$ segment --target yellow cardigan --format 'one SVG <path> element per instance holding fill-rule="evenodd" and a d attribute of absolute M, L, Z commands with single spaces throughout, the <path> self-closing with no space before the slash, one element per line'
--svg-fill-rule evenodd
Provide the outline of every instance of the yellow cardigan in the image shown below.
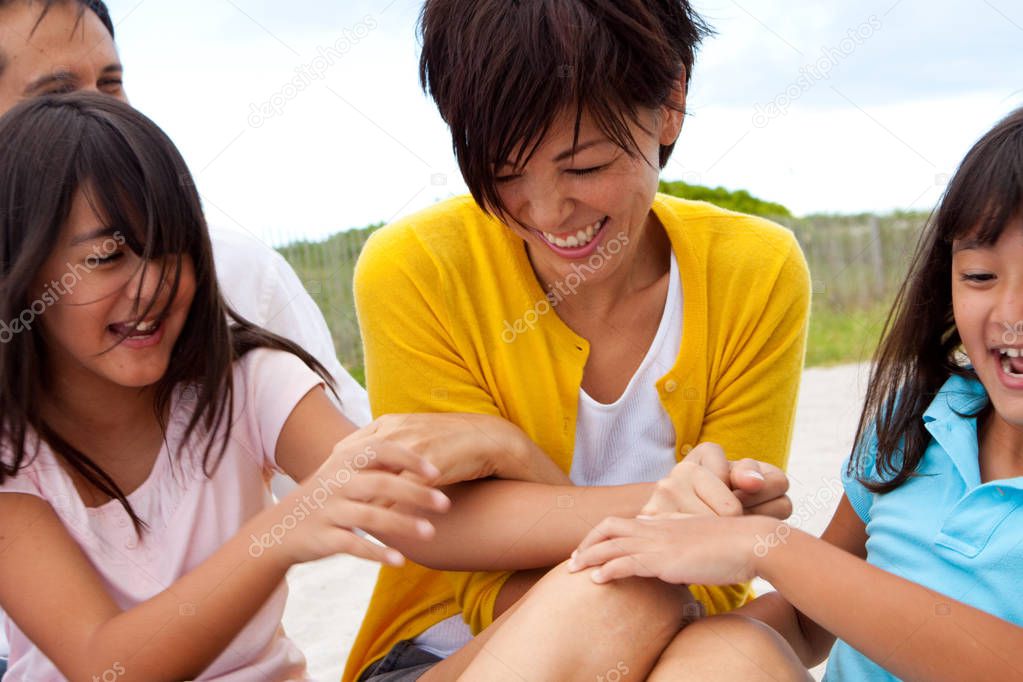
<path fill-rule="evenodd" d="M 471 198 L 459 196 L 377 231 L 366 245 L 355 272 L 355 299 L 365 347 L 366 375 L 373 413 L 466 412 L 500 415 L 521 427 L 567 474 L 571 467 L 580 384 L 590 345 L 561 321 L 546 295 L 534 275 L 521 239 L 481 211 Z M 658 194 L 652 208 L 668 234 L 679 266 L 684 300 L 682 345 L 674 367 L 656 383 L 662 404 L 675 426 L 678 458 L 701 441 L 717 441 L 731 458 L 751 457 L 786 466 L 803 359 L 810 297 L 809 275 L 803 255 L 791 232 L 769 221 Z M 351 681 L 403 639 L 414 637 L 460 611 L 475 634 L 491 624 L 496 596 L 511 573 L 460 573 L 436 571 L 412 563 L 400 568 L 383 567 L 342 680 Z M 748 585 L 690 588 L 711 614 L 732 609 L 748 599 Z M 573 279 L 567 276 L 561 291 L 568 291 Z"/>

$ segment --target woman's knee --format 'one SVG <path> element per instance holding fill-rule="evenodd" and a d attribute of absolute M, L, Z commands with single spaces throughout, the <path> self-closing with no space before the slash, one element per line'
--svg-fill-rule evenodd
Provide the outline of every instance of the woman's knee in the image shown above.
<path fill-rule="evenodd" d="M 588 572 L 573 574 L 569 573 L 565 562 L 550 571 L 541 583 L 547 582 L 546 588 L 562 601 L 586 604 L 590 613 L 595 609 L 610 620 L 623 621 L 640 621 L 644 623 L 656 623 L 677 632 L 686 618 L 691 618 L 695 609 L 699 609 L 699 604 L 688 589 L 647 578 L 631 578 L 606 584 L 598 584 L 590 580 Z"/>
<path fill-rule="evenodd" d="M 628 671 L 633 679 L 644 679 L 656 662 L 665 646 L 674 638 L 694 602 L 687 590 L 652 580 L 635 579 L 602 585 L 594 583 L 587 573 L 570 573 L 563 563 L 546 573 L 522 599 L 497 621 L 490 640 L 476 651 L 460 679 L 473 680 L 535 679 L 539 680 L 598 679 L 612 680 Z"/>
<path fill-rule="evenodd" d="M 739 680 L 754 682 L 760 680 L 790 680 L 802 682 L 812 679 L 798 657 L 783 637 L 772 628 L 757 620 L 737 614 L 724 614 L 702 619 L 686 627 L 663 652 L 660 660 L 649 678 L 651 682 L 698 680 Z"/>
<path fill-rule="evenodd" d="M 629 640 L 654 641 L 661 640 L 662 647 L 672 640 L 686 621 L 698 614 L 701 608 L 688 589 L 653 579 L 632 578 L 607 584 L 594 583 L 587 572 L 569 573 L 565 562 L 550 571 L 538 584 L 536 597 L 546 603 L 556 603 L 566 613 L 584 613 L 598 622 L 607 639 L 618 641 Z"/>

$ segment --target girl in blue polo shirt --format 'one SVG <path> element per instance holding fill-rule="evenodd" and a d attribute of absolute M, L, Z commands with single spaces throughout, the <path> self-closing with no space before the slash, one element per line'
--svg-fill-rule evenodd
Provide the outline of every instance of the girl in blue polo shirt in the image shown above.
<path fill-rule="evenodd" d="M 901 289 L 876 358 L 854 449 L 844 472 L 845 495 L 821 540 L 765 517 L 684 517 L 665 507 L 647 510 L 656 518 L 608 519 L 584 540 L 571 563 L 574 570 L 593 566 L 592 579 L 601 583 L 634 575 L 658 577 L 672 583 L 727 584 L 762 576 L 777 588 L 732 614 L 704 619 L 682 631 L 662 659 L 680 662 L 660 666 L 649 679 L 740 679 L 807 679 L 806 668 L 820 663 L 830 653 L 826 680 L 1023 680 L 1023 111 L 1013 113 L 980 140 L 964 159 L 918 246 L 909 275 Z"/>

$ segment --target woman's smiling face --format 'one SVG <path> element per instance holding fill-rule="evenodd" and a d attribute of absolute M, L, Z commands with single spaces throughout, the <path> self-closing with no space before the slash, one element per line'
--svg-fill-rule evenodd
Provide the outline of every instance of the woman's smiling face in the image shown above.
<path fill-rule="evenodd" d="M 565 278 L 577 262 L 586 260 L 614 239 L 620 243 L 611 251 L 625 255 L 643 241 L 639 239 L 652 218 L 651 209 L 660 174 L 659 155 L 661 146 L 674 143 L 681 129 L 683 113 L 665 107 L 659 110 L 641 110 L 638 115 L 643 125 L 629 124 L 638 149 L 627 151 L 611 141 L 588 114 L 583 115 L 575 148 L 575 115 L 567 113 L 557 118 L 524 167 L 516 169 L 509 163 L 496 169 L 498 192 L 508 212 L 500 216 L 515 233 L 524 239 L 537 273 L 550 281 Z M 588 278 L 597 281 L 607 278 L 629 258 L 604 258 L 605 265 Z"/>

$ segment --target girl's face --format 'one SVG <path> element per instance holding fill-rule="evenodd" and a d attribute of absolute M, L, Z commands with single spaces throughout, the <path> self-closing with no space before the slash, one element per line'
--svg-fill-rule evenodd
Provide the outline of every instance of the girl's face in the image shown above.
<path fill-rule="evenodd" d="M 176 297 L 170 300 L 175 264 L 172 258 L 165 258 L 168 272 L 162 285 L 160 281 L 161 259 L 151 261 L 143 272 L 143 261 L 127 247 L 123 233 L 107 226 L 91 206 L 84 192 L 79 191 L 74 200 L 67 223 L 54 250 L 41 269 L 35 288 L 37 297 L 30 307 L 41 326 L 55 377 L 89 376 L 123 387 L 141 388 L 153 385 L 164 376 L 176 341 L 184 325 L 195 291 L 195 278 L 191 256 L 181 255 L 181 273 Z M 138 318 L 151 304 L 152 308 L 143 321 Z M 125 339 L 137 321 L 140 327 Z M 156 319 L 166 307 L 166 313 L 162 320 Z"/>
<path fill-rule="evenodd" d="M 1011 222 L 994 245 L 981 245 L 966 239 L 955 241 L 953 245 L 952 278 L 952 294 L 955 323 L 963 342 L 964 347 L 1000 418 L 1023 429 L 1023 214 Z"/>
<path fill-rule="evenodd" d="M 634 248 L 652 216 L 651 208 L 658 185 L 660 146 L 674 143 L 681 129 L 682 114 L 666 108 L 641 111 L 640 118 L 646 129 L 634 124 L 630 126 L 641 155 L 631 155 L 611 142 L 587 114 L 582 118 L 578 144 L 573 157 L 574 115 L 565 114 L 556 121 L 525 167 L 518 170 L 506 165 L 497 169 L 499 194 L 510 214 L 503 217 L 508 226 L 525 241 L 535 268 L 546 277 L 559 280 L 574 272 L 573 265 L 587 262 L 596 254 L 613 254 L 600 260 L 604 264 L 586 277 L 594 281 L 605 279 L 627 258 L 613 256 L 621 251 L 623 256 Z"/>

